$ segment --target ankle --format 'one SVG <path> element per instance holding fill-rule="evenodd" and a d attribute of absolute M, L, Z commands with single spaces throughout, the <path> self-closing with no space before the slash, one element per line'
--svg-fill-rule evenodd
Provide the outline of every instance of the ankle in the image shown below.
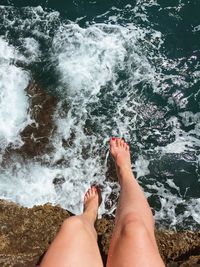
<path fill-rule="evenodd" d="M 93 223 L 91 224 L 94 224 L 97 218 L 97 214 L 96 211 L 95 211 L 92 209 L 88 209 L 84 211 L 82 215 L 84 215 L 82 216 L 88 220 L 89 221 Z"/>
<path fill-rule="evenodd" d="M 134 178 L 134 175 L 130 167 L 126 166 L 122 166 L 124 167 L 117 167 L 118 173 L 122 179 L 125 178 Z"/>

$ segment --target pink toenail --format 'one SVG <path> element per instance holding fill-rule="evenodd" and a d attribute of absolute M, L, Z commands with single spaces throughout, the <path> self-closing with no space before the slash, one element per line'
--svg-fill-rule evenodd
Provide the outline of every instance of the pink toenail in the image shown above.
<path fill-rule="evenodd" d="M 112 137 L 113 142 L 115 139 L 115 137 Z"/>

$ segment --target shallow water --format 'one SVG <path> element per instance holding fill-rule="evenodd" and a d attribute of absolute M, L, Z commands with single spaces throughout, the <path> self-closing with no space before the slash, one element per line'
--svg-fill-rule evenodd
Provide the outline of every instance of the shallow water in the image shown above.
<path fill-rule="evenodd" d="M 53 1 L 34 1 L 34 7 L 32 1 L 25 1 L 21 4 L 10 1 L 0 1 L 0 126 L 0 137 L 1 157 L 9 145 L 16 148 L 22 145 L 20 133 L 31 121 L 28 106 L 28 100 L 25 89 L 32 77 L 50 93 L 57 96 L 59 100 L 54 116 L 56 131 L 50 141 L 54 148 L 52 153 L 33 160 L 15 162 L 8 167 L 1 167 L 0 182 L 0 197 L 13 200 L 25 206 L 31 206 L 47 202 L 58 203 L 73 212 L 81 213 L 82 200 L 85 190 L 92 184 L 97 182 L 103 185 L 103 202 L 100 210 L 101 214 L 114 214 L 119 188 L 117 182 L 106 175 L 110 160 L 108 156 L 108 141 L 111 136 L 124 137 L 131 147 L 133 168 L 139 182 L 143 188 L 151 206 L 155 211 L 155 218 L 159 227 L 182 229 L 196 229 L 200 221 L 200 188 L 199 184 L 200 172 L 199 168 L 200 156 L 200 67 L 199 63 L 200 53 L 200 21 L 199 17 L 200 5 L 199 1 L 167 1 L 168 6 L 161 1 L 156 0 L 148 1 L 143 0 L 133 1 L 76 1 L 70 4 L 63 1 L 58 4 Z M 53 183 L 54 177 L 63 177 L 65 182 L 57 189 Z M 70 146 L 63 145 L 70 140 Z"/>

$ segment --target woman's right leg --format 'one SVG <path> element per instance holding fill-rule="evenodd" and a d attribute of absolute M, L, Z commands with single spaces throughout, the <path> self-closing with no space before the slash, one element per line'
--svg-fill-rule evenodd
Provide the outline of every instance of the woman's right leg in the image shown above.
<path fill-rule="evenodd" d="M 132 172 L 129 148 L 127 144 L 121 139 L 117 138 L 113 138 L 110 142 L 110 151 L 115 161 L 119 180 L 121 187 L 120 197 L 116 214 L 115 226 L 109 250 L 107 263 L 107 267 L 159 267 L 163 267 L 164 265 L 159 253 L 154 233 L 154 222 L 151 210 L 142 190 L 136 180 Z"/>

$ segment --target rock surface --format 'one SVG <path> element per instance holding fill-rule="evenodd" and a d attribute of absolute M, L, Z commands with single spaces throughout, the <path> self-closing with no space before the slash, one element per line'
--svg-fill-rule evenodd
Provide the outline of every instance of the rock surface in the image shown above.
<path fill-rule="evenodd" d="M 53 121 L 53 115 L 55 107 L 57 103 L 57 99 L 55 97 L 48 94 L 42 89 L 40 87 L 34 80 L 29 85 L 26 90 L 29 97 L 29 101 L 31 118 L 35 121 L 32 125 L 27 126 L 21 133 L 22 141 L 23 139 L 24 144 L 21 149 L 26 156 L 33 157 L 39 155 L 44 152 L 44 148 L 46 150 L 49 143 L 49 139 L 54 128 Z"/>
<path fill-rule="evenodd" d="M 35 157 L 39 156 L 45 152 L 48 153 L 52 149 L 49 141 L 51 137 L 54 130 L 55 126 L 53 122 L 53 118 L 54 110 L 58 101 L 55 97 L 46 93 L 35 81 L 31 81 L 27 88 L 26 87 L 26 92 L 29 98 L 29 113 L 33 123 L 29 125 L 20 133 L 23 143 L 23 145 L 19 148 L 13 148 L 12 145 L 6 148 L 6 151 L 3 157 L 4 164 L 9 164 L 10 161 L 12 161 L 12 156 L 22 157 L 24 159 L 28 158 L 32 159 Z"/>
<path fill-rule="evenodd" d="M 58 206 L 53 206 L 49 203 L 42 206 L 36 206 L 30 209 L 22 207 L 14 203 L 3 200 L 0 200 L 0 267 L 28 267 L 35 266 L 39 263 L 48 247 L 58 231 L 63 221 L 72 215 Z M 31 82 L 27 89 L 27 93 L 29 97 L 31 118 L 36 122 L 28 126 L 20 133 L 24 144 L 20 149 L 7 148 L 3 163 L 8 164 L 12 159 L 12 154 L 17 155 L 23 158 L 28 158 L 32 159 L 40 155 L 41 153 L 50 151 L 51 149 L 49 140 L 54 129 L 53 120 L 53 115 L 57 102 L 56 98 L 45 93 L 35 82 Z M 185 267 L 189 266 L 191 267 L 200 266 L 200 232 L 194 232 L 188 231 L 176 233 L 169 231 L 156 231 L 158 245 L 162 256 L 167 266 L 174 267 L 180 266 Z M 98 234 L 98 244 L 105 264 L 108 251 L 110 240 L 114 225 L 114 219 L 103 218 L 97 221 L 96 226 Z M 108 171 L 106 175 L 111 180 L 115 180 L 116 176 L 115 169 L 112 161 L 108 161 Z M 59 186 L 63 181 L 63 177 L 55 177 L 54 182 L 55 186 Z"/>
<path fill-rule="evenodd" d="M 30 209 L 22 207 L 14 203 L 3 200 L 0 200 L 0 266 L 5 267 L 28 267 L 37 266 L 46 250 L 58 231 L 63 221 L 70 216 L 70 213 L 57 206 L 53 206 L 50 204 L 46 204 L 42 206 L 36 206 Z M 200 232 L 193 233 L 195 232 L 188 231 L 177 233 L 169 231 L 157 231 L 156 235 L 161 255 L 168 266 L 174 267 L 177 266 L 185 267 L 189 266 L 191 267 L 200 266 Z M 108 219 L 105 218 L 97 220 L 96 227 L 98 234 L 98 239 L 99 245 L 104 262 L 106 261 L 106 256 L 108 251 L 109 243 L 114 224 L 113 219 Z"/>

